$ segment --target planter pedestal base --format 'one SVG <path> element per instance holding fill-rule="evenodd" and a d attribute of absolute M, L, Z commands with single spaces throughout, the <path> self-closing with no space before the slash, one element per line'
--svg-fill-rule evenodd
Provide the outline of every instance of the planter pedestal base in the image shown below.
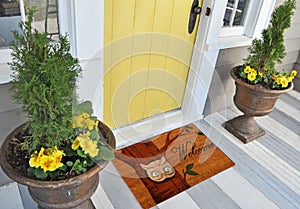
<path fill-rule="evenodd" d="M 71 209 L 96 209 L 96 208 L 92 202 L 92 201 L 93 200 L 89 199 L 82 204 L 81 205 L 74 208 Z M 39 206 L 38 205 L 38 209 L 46 209 L 46 208 Z"/>
<path fill-rule="evenodd" d="M 265 131 L 261 128 L 258 125 L 255 120 L 253 116 L 246 115 L 242 115 L 234 118 L 224 123 L 224 127 L 231 133 L 240 140 L 244 143 L 247 143 L 256 139 L 264 135 Z"/>

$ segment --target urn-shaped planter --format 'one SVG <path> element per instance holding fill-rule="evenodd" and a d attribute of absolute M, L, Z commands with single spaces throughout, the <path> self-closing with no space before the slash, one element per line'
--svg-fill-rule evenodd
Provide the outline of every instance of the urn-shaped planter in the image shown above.
<path fill-rule="evenodd" d="M 38 205 L 39 209 L 90 209 L 95 208 L 90 198 L 94 193 L 97 188 L 99 181 L 99 172 L 109 163 L 106 161 L 100 161 L 92 168 L 85 173 L 65 180 L 53 181 L 45 181 L 33 179 L 21 174 L 10 165 L 8 159 L 10 142 L 11 144 L 14 136 L 22 130 L 25 124 L 22 124 L 9 134 L 2 144 L 0 152 L 0 163 L 3 170 L 10 178 L 19 183 L 28 186 L 28 189 L 33 199 Z M 107 143 L 113 148 L 115 148 L 115 138 L 111 130 L 103 123 L 99 122 L 99 130 L 106 139 Z"/>
<path fill-rule="evenodd" d="M 244 113 L 244 115 L 239 116 L 227 121 L 224 125 L 227 130 L 243 142 L 247 143 L 260 137 L 264 135 L 265 131 L 258 125 L 254 118 L 256 116 L 262 116 L 266 115 L 271 112 L 274 108 L 276 102 L 280 95 L 289 91 L 293 89 L 293 83 L 291 83 L 287 89 L 281 90 L 273 90 L 267 89 L 260 85 L 252 85 L 244 82 L 235 75 L 235 70 L 239 67 L 234 67 L 230 73 L 231 77 L 235 80 L 236 90 L 234 97 L 234 103 L 238 109 Z"/>

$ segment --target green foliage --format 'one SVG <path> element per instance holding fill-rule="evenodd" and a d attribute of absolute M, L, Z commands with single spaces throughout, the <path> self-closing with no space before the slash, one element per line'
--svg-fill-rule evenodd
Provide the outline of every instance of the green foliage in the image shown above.
<path fill-rule="evenodd" d="M 71 167 L 71 171 L 70 172 L 74 171 L 77 175 L 84 173 L 87 171 L 88 167 L 92 166 L 95 163 L 89 158 L 83 160 L 82 161 L 78 159 L 75 162 L 69 161 L 66 163 L 68 167 Z"/>
<path fill-rule="evenodd" d="M 99 149 L 99 154 L 96 158 L 95 156 L 95 160 L 101 160 L 110 161 L 114 159 L 114 157 L 115 157 L 113 152 L 112 151 L 112 150 L 105 146 L 101 146 Z"/>
<path fill-rule="evenodd" d="M 79 104 L 75 104 L 73 107 L 73 113 L 74 115 L 78 115 L 82 113 L 86 113 L 90 115 L 94 114 L 93 113 L 93 110 L 91 101 L 85 101 Z"/>
<path fill-rule="evenodd" d="M 294 10 L 296 6 L 296 0 L 286 0 L 283 4 L 276 8 L 272 14 L 269 26 L 262 31 L 262 39 L 254 39 L 251 46 L 249 48 L 249 53 L 248 57 L 244 60 L 246 65 L 250 66 L 258 72 L 262 72 L 262 81 L 267 85 L 273 82 L 272 77 L 278 73 L 275 66 L 277 63 L 281 63 L 286 54 L 285 50 L 284 41 L 284 31 L 291 26 L 291 18 L 294 13 Z"/>
<path fill-rule="evenodd" d="M 72 128 L 72 104 L 74 97 L 74 93 L 76 82 L 81 70 L 77 59 L 73 58 L 70 52 L 70 45 L 66 36 L 60 36 L 59 41 L 54 43 L 49 41 L 46 33 L 41 33 L 32 27 L 34 9 L 29 9 L 28 21 L 19 24 L 20 29 L 23 30 L 21 34 L 16 31 L 13 32 L 16 41 L 12 42 L 12 62 L 9 64 L 13 73 L 13 79 L 11 89 L 13 98 L 18 102 L 22 104 L 23 109 L 29 118 L 29 128 L 30 134 L 24 143 L 23 148 L 31 152 L 38 149 L 43 146 L 46 147 L 59 146 L 66 142 L 70 137 L 74 136 L 74 132 Z"/>
<path fill-rule="evenodd" d="M 61 175 L 62 172 L 66 172 L 67 168 L 67 166 L 65 165 L 60 168 L 54 171 L 50 171 L 44 172 L 43 169 L 39 168 L 29 167 L 27 169 L 27 175 L 30 177 L 34 177 L 40 180 L 44 180 L 48 178 L 53 179 L 54 179 L 58 176 Z"/>

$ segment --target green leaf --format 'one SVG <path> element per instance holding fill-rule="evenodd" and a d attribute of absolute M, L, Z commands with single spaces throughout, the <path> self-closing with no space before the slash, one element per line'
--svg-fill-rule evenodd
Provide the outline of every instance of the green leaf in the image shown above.
<path fill-rule="evenodd" d="M 78 171 L 82 171 L 83 169 L 82 165 L 78 165 L 77 167 Z"/>
<path fill-rule="evenodd" d="M 189 163 L 186 167 L 186 169 L 187 171 L 193 168 L 194 164 L 192 162 L 190 165 Z"/>
<path fill-rule="evenodd" d="M 78 156 L 82 157 L 83 158 L 87 158 L 87 154 L 84 153 L 81 149 L 77 149 L 77 152 Z"/>
<path fill-rule="evenodd" d="M 49 172 L 47 173 L 51 179 L 55 179 L 59 174 L 59 172 L 57 171 L 52 171 L 54 172 Z"/>
<path fill-rule="evenodd" d="M 71 161 L 67 161 L 66 164 L 67 166 L 71 167 L 75 164 Z"/>
<path fill-rule="evenodd" d="M 245 74 L 242 70 L 240 73 L 240 77 L 244 79 L 247 79 L 247 74 Z"/>
<path fill-rule="evenodd" d="M 67 171 L 67 167 L 68 166 L 64 165 L 58 169 L 61 171 L 66 172 Z"/>
<path fill-rule="evenodd" d="M 27 169 L 27 174 L 29 177 L 33 177 L 34 175 L 35 168 L 29 167 Z"/>
<path fill-rule="evenodd" d="M 34 174 L 36 177 L 36 178 L 40 179 L 44 179 L 48 177 L 48 174 L 41 169 L 37 168 L 36 168 L 34 172 Z"/>
<path fill-rule="evenodd" d="M 94 160 L 90 159 L 91 158 L 87 158 L 86 162 L 87 160 L 87 166 L 89 167 L 93 165 L 94 164 Z"/>
<path fill-rule="evenodd" d="M 115 156 L 114 155 L 113 151 L 108 148 L 104 146 L 101 146 L 99 149 L 99 153 L 97 157 L 94 159 L 99 160 L 104 160 L 109 161 L 113 160 Z"/>
<path fill-rule="evenodd" d="M 191 170 L 187 170 L 187 174 L 192 175 L 190 176 L 195 176 L 200 175 L 196 172 Z"/>
<path fill-rule="evenodd" d="M 91 115 L 93 112 L 92 103 L 90 101 L 86 101 L 84 102 L 83 102 L 79 104 L 75 105 L 74 110 L 73 108 L 74 114 L 80 114 L 84 112 L 85 112 Z"/>
<path fill-rule="evenodd" d="M 97 140 L 97 142 L 100 138 L 99 134 L 96 130 L 92 130 L 91 132 L 90 130 L 90 139 L 95 140 Z"/>
<path fill-rule="evenodd" d="M 79 159 L 77 159 L 74 164 L 74 167 L 76 167 L 81 163 Z"/>

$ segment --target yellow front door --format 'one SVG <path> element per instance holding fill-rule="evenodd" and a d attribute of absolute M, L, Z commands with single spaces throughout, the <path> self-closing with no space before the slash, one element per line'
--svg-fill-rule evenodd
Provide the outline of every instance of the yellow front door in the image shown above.
<path fill-rule="evenodd" d="M 104 39 L 105 43 L 104 56 L 104 67 L 105 71 L 104 84 L 104 122 L 112 128 L 126 125 L 148 117 L 176 109 L 181 107 L 190 65 L 197 28 L 195 28 L 193 33 L 189 34 L 187 29 L 189 16 L 192 0 L 107 0 L 105 3 L 105 32 Z"/>

